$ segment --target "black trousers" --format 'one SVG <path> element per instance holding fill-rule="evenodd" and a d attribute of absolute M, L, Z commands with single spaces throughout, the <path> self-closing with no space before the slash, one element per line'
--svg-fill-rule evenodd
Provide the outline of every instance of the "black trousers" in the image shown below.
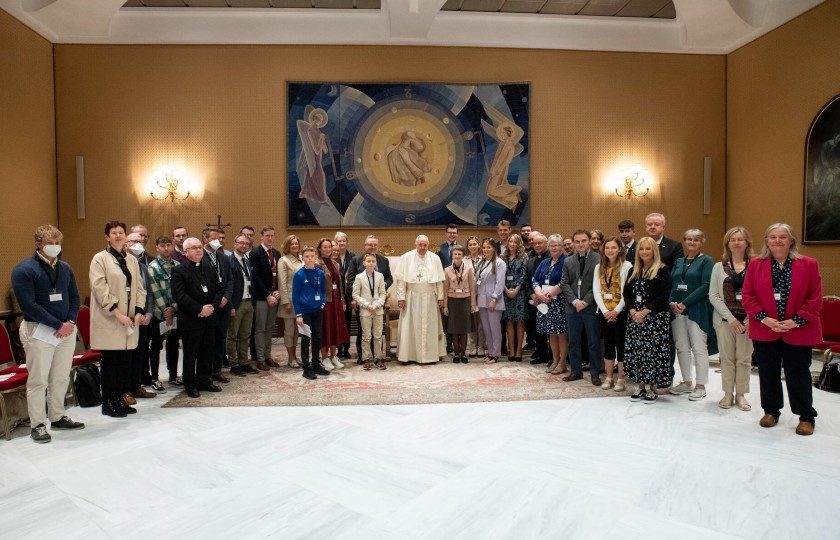
<path fill-rule="evenodd" d="M 124 376 L 122 393 L 140 390 L 142 375 L 148 364 L 148 359 L 150 339 L 149 325 L 145 326 L 141 325 L 136 328 L 139 334 L 137 347 L 132 352 L 129 369 Z"/>
<path fill-rule="evenodd" d="M 536 347 L 537 334 L 536 329 L 536 321 L 537 311 L 534 305 L 528 304 L 527 308 L 528 312 L 528 318 L 525 323 L 525 342 L 532 347 Z"/>
<path fill-rule="evenodd" d="M 301 358 L 301 362 L 303 366 L 313 365 L 319 362 L 320 345 L 323 319 L 323 310 L 319 310 L 314 312 L 302 314 L 303 324 L 309 326 L 311 331 L 311 338 L 300 334 L 301 344 L 301 348 L 300 352 Z"/>
<path fill-rule="evenodd" d="M 780 339 L 770 342 L 753 340 L 754 348 L 759 371 L 761 405 L 764 412 L 778 418 L 784 405 L 781 377 L 782 368 L 784 368 L 785 379 L 791 411 L 799 416 L 800 421 L 814 423 L 817 412 L 813 407 L 811 365 L 811 347 L 807 346 L 791 345 Z"/>
<path fill-rule="evenodd" d="M 201 384 L 210 384 L 211 372 L 213 366 L 215 335 L 216 326 L 208 325 L 199 329 L 182 331 L 183 343 L 184 348 L 182 377 L 185 389 L 189 390 L 196 388 Z"/>
<path fill-rule="evenodd" d="M 346 326 L 348 330 L 348 335 L 351 329 L 351 322 L 353 318 L 353 310 L 351 304 L 351 302 L 347 302 L 344 312 Z M 339 345 L 338 350 L 344 353 L 349 357 L 350 342 L 342 345 Z M 361 330 L 359 326 L 358 332 L 359 336 L 361 335 Z M 357 345 L 359 342 L 360 336 L 359 338 L 357 335 Z"/>
<path fill-rule="evenodd" d="M 161 320 L 153 318 L 149 328 L 150 339 L 149 358 L 148 366 L 146 371 L 143 375 L 143 384 L 150 385 L 153 380 L 158 380 L 159 376 L 160 354 L 165 345 L 166 365 L 170 375 L 173 380 L 177 375 L 177 370 L 179 347 L 179 341 L 182 333 L 178 330 L 172 330 L 165 334 L 160 334 L 160 326 Z"/>
<path fill-rule="evenodd" d="M 103 400 L 117 398 L 125 392 L 122 389 L 124 381 L 128 379 L 128 373 L 131 361 L 133 350 L 102 350 L 102 359 L 100 365 L 100 370 L 102 394 Z"/>

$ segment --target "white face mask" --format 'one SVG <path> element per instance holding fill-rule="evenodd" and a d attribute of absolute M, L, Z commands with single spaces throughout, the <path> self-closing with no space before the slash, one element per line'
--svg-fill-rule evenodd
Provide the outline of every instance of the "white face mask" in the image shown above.
<path fill-rule="evenodd" d="M 215 251 L 221 248 L 222 246 L 221 242 L 217 239 L 216 239 L 209 242 L 208 243 L 209 246 Z"/>
<path fill-rule="evenodd" d="M 134 255 L 138 256 L 143 253 L 144 249 L 142 244 L 138 242 L 129 248 Z"/>
<path fill-rule="evenodd" d="M 62 249 L 60 245 L 53 245 L 44 245 L 43 248 L 44 253 L 49 257 L 53 258 L 57 257 L 60 253 Z"/>

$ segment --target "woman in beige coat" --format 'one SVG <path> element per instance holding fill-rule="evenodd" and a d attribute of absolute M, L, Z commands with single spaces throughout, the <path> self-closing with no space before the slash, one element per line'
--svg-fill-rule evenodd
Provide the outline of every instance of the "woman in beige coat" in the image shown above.
<path fill-rule="evenodd" d="M 108 247 L 94 256 L 91 262 L 89 275 L 91 291 L 91 348 L 101 352 L 102 414 L 114 417 L 123 417 L 137 410 L 128 405 L 120 395 L 120 385 L 127 377 L 132 351 L 138 346 L 138 331 L 146 295 L 136 257 L 127 257 L 124 248 L 126 233 L 126 224 L 116 221 L 105 224 L 105 235 Z"/>
<path fill-rule="evenodd" d="M 280 300 L 280 306 L 278 313 L 283 320 L 284 334 L 284 344 L 287 350 L 289 359 L 289 366 L 295 368 L 300 367 L 297 357 L 297 350 L 298 330 L 295 321 L 295 315 L 292 303 L 292 285 L 294 274 L 304 266 L 300 256 L 300 241 L 296 235 L 288 235 L 281 248 L 282 257 L 278 263 L 278 269 Z"/>

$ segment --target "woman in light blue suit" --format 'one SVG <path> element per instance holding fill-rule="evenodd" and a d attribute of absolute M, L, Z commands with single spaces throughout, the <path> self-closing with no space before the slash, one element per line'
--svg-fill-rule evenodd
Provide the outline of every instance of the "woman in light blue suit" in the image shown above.
<path fill-rule="evenodd" d="M 497 256 L 495 240 L 487 238 L 482 243 L 482 249 L 484 256 L 476 273 L 477 303 L 482 324 L 485 331 L 487 346 L 487 355 L 484 361 L 485 364 L 493 364 L 498 361 L 501 351 L 501 318 L 505 308 L 503 291 L 505 282 L 506 264 Z"/>

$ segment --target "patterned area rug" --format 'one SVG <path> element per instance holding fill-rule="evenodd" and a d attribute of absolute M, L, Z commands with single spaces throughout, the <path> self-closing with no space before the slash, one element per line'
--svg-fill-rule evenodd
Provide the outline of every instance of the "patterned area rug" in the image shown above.
<path fill-rule="evenodd" d="M 468 364 L 453 364 L 448 357 L 434 365 L 403 365 L 395 361 L 387 362 L 387 369 L 366 371 L 353 360 L 347 361 L 345 368 L 311 381 L 302 378 L 300 369 L 285 368 L 286 356 L 280 359 L 275 356 L 283 367 L 243 378 L 232 376 L 230 384 L 221 384 L 223 391 L 219 393 L 202 392 L 199 399 L 190 399 L 182 392 L 175 395 L 164 407 L 243 407 L 407 404 L 458 403 L 494 401 L 514 401 L 629 396 L 631 389 L 621 392 L 601 389 L 592 385 L 587 374 L 582 381 L 564 382 L 561 376 L 545 373 L 545 365 L 531 366 L 528 362 L 512 363 L 503 360 L 493 365 L 486 365 L 472 358 Z"/>

